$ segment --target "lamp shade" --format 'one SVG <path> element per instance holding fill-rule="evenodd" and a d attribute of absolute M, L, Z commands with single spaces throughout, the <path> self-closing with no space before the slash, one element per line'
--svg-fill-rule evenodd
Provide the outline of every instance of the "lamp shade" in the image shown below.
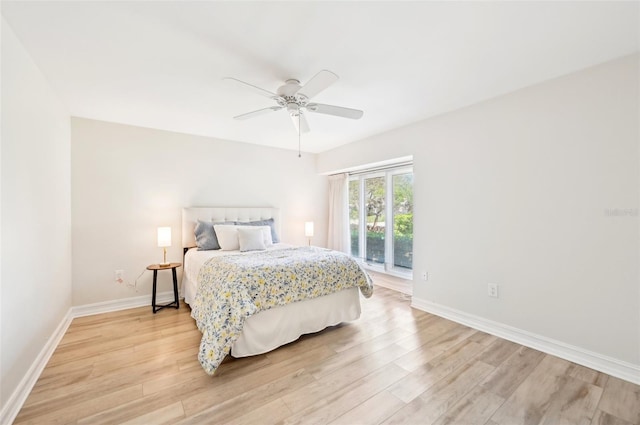
<path fill-rule="evenodd" d="M 313 237 L 314 235 L 314 222 L 310 221 L 311 222 L 305 222 L 305 236 L 308 237 Z"/>
<path fill-rule="evenodd" d="M 158 227 L 157 232 L 157 238 L 158 246 L 161 247 L 167 247 L 171 246 L 171 227 Z"/>

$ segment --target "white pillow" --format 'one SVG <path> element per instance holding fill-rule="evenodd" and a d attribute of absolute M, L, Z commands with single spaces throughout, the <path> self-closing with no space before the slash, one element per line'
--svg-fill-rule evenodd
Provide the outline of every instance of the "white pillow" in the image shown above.
<path fill-rule="evenodd" d="M 233 225 L 214 225 L 214 228 L 221 250 L 226 251 L 239 250 L 239 243 L 237 230 L 237 226 Z"/>
<path fill-rule="evenodd" d="M 220 248 L 224 251 L 241 250 L 238 233 L 238 229 L 250 229 L 259 230 L 263 238 L 263 243 L 264 247 L 268 247 L 273 246 L 271 230 L 270 226 L 259 226 L 237 225 L 218 225 L 214 224 L 214 228 Z"/>
<path fill-rule="evenodd" d="M 262 229 L 256 227 L 248 228 L 239 227 L 237 230 L 239 243 L 239 248 L 241 252 L 260 250 L 266 250 L 264 232 Z"/>
<path fill-rule="evenodd" d="M 266 247 L 270 247 L 273 246 L 272 234 L 270 226 L 252 226 L 250 227 L 261 229 L 263 234 L 264 239 L 264 243 Z"/>

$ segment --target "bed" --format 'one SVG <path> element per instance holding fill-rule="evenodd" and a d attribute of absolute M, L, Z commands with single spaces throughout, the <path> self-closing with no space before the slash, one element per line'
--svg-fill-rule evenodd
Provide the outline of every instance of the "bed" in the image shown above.
<path fill-rule="evenodd" d="M 185 251 L 182 284 L 182 293 L 203 336 L 198 357 L 205 371 L 212 375 L 227 354 L 237 357 L 245 357 L 264 353 L 296 340 L 302 335 L 321 331 L 327 327 L 358 319 L 361 313 L 360 302 L 361 294 L 367 297 L 373 292 L 370 277 L 351 258 L 341 253 L 316 247 L 296 247 L 279 242 L 280 218 L 278 208 L 219 208 L 199 207 L 182 209 L 182 245 Z M 265 249 L 243 252 L 237 249 L 213 250 L 199 250 L 196 246 L 196 227 L 206 223 L 225 223 L 223 229 L 216 225 L 219 237 L 236 226 L 239 232 L 255 235 L 261 231 L 265 239 Z M 261 294 L 249 293 L 247 288 L 263 288 L 262 284 L 273 285 Z M 292 294 L 292 287 L 302 287 L 305 294 Z M 285 262 L 294 272 L 280 273 Z M 328 268 L 335 263 L 340 269 L 332 272 Z M 245 223 L 252 223 L 256 229 L 245 229 Z M 243 279 L 229 280 L 240 274 Z M 245 286 L 247 279 L 254 283 Z M 269 235 L 272 245 L 266 243 Z M 197 241 L 202 247 L 202 239 Z"/>

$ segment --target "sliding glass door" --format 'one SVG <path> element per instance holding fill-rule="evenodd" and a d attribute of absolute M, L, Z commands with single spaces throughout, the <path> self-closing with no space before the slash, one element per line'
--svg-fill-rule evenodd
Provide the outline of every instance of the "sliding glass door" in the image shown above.
<path fill-rule="evenodd" d="M 349 183 L 349 211 L 351 239 L 351 255 L 377 270 L 402 274 L 410 274 L 412 269 L 413 237 L 413 178 L 412 167 L 391 168 L 381 171 L 365 172 L 351 175 Z"/>

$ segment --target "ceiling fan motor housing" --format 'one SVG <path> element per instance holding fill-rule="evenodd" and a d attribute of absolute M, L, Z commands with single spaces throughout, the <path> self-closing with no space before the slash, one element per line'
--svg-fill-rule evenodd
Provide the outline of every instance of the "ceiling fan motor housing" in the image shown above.
<path fill-rule="evenodd" d="M 280 86 L 277 90 L 277 94 L 281 96 L 294 96 L 298 92 L 301 87 L 299 80 L 295 79 L 286 80 L 284 85 Z"/>
<path fill-rule="evenodd" d="M 279 105 L 287 109 L 290 115 L 297 116 L 300 112 L 301 108 L 305 107 L 309 99 L 304 95 L 297 92 L 302 88 L 298 79 L 287 79 L 285 84 L 279 87 L 277 91 L 278 96 L 276 100 Z"/>

